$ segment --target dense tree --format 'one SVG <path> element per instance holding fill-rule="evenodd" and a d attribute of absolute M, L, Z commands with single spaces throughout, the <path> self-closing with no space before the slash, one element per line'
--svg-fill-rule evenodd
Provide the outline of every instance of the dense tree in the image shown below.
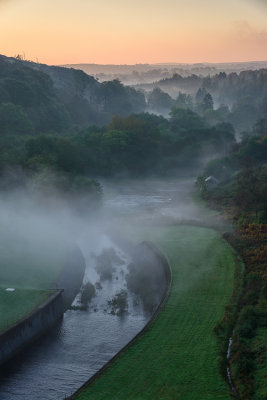
<path fill-rule="evenodd" d="M 164 114 L 168 114 L 168 113 L 173 105 L 174 105 L 174 101 L 168 94 L 164 92 L 159 88 L 155 87 L 152 92 L 151 91 L 148 95 L 148 108 L 153 111 Z"/>
<path fill-rule="evenodd" d="M 213 110 L 214 104 L 213 99 L 210 93 L 208 93 L 204 96 L 202 104 L 203 109 L 204 113 L 205 111 L 210 109 Z"/>
<path fill-rule="evenodd" d="M 119 80 L 114 80 L 112 81 L 104 82 L 101 87 L 100 92 L 103 98 L 103 111 L 108 113 L 111 115 L 118 114 L 124 116 L 129 114 L 135 111 L 139 111 L 144 110 L 145 106 L 145 100 L 144 95 L 140 92 L 138 92 L 133 89 L 129 87 L 125 87 Z"/>
<path fill-rule="evenodd" d="M 253 127 L 252 132 L 254 135 L 259 136 L 267 136 L 267 118 L 262 118 L 258 120 Z"/>
<path fill-rule="evenodd" d="M 249 213 L 255 215 L 255 220 L 257 220 L 260 212 L 265 209 L 266 200 L 267 192 L 267 171 L 259 168 L 244 168 L 238 175 L 237 180 L 237 184 L 234 198 L 234 202 L 238 209 L 240 214 L 248 215 Z"/>
<path fill-rule="evenodd" d="M 256 122 L 259 118 L 259 112 L 255 103 L 255 102 L 252 97 L 248 96 L 249 97 L 244 97 L 238 100 L 234 105 L 232 109 L 231 115 L 229 117 L 229 122 L 231 122 L 239 131 L 243 131 L 248 129 L 248 127 L 252 127 Z"/>
<path fill-rule="evenodd" d="M 146 106 L 145 98 L 143 93 L 132 88 L 124 86 L 117 80 L 109 82 L 99 83 L 92 77 L 79 70 L 37 64 L 14 58 L 11 63 L 6 57 L 0 55 L 0 103 L 10 103 L 21 106 L 33 125 L 35 133 L 53 132 L 58 133 L 69 130 L 75 125 L 84 126 L 89 124 L 106 125 L 116 113 L 125 116 L 135 112 L 141 112 L 145 110 Z"/>
<path fill-rule="evenodd" d="M 181 108 L 188 109 L 186 108 L 193 109 L 193 99 L 191 95 L 185 93 L 179 92 L 179 93 L 175 101 L 175 105 L 177 108 Z"/>
<path fill-rule="evenodd" d="M 33 131 L 33 126 L 31 122 L 21 106 L 10 103 L 2 103 L 0 106 L 0 135 L 14 134 L 31 134 Z"/>
<path fill-rule="evenodd" d="M 205 95 L 206 97 L 207 92 L 205 88 L 199 88 L 196 94 L 195 99 L 195 100 L 198 105 L 199 102 L 199 104 L 203 102 Z"/>
<path fill-rule="evenodd" d="M 191 110 L 187 109 L 183 109 L 174 107 L 171 111 L 170 114 L 170 126 L 173 132 L 183 135 L 186 132 L 194 130 L 199 130 L 205 127 L 205 123 L 203 119 L 198 115 Z"/>

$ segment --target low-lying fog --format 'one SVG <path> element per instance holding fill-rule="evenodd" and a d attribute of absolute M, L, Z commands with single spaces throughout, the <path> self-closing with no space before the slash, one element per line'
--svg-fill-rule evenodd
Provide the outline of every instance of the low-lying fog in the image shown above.
<path fill-rule="evenodd" d="M 32 248 L 36 246 L 40 250 L 40 240 L 46 240 L 46 253 L 48 240 L 55 240 L 78 244 L 83 253 L 86 263 L 84 282 L 88 290 L 79 292 L 70 310 L 65 313 L 62 323 L 53 331 L 34 345 L 12 364 L 0 379 L 0 399 L 5 400 L 24 400 L 42 398 L 42 393 L 47 393 L 46 399 L 62 399 L 73 392 L 80 386 L 139 332 L 148 320 L 160 299 L 147 302 L 142 297 L 142 290 L 134 292 L 131 280 L 132 256 L 126 253 L 112 236 L 113 231 L 117 231 L 120 224 L 152 224 L 157 220 L 170 220 L 198 219 L 203 217 L 203 209 L 195 204 L 190 193 L 194 190 L 194 179 L 171 178 L 167 179 L 102 181 L 104 195 L 102 207 L 91 212 L 80 214 L 72 211 L 66 204 L 64 197 L 33 197 L 30 201 L 27 194 L 17 191 L 8 196 L 0 203 L 1 235 L 10 230 L 9 240 L 20 238 Z M 151 262 L 147 258 L 145 263 Z"/>
<path fill-rule="evenodd" d="M 202 214 L 200 211 L 200 206 L 196 204 L 193 199 L 194 186 L 195 178 L 173 178 L 155 179 L 138 180 L 111 182 L 113 183 L 103 181 L 105 205 L 104 212 L 113 216 L 118 215 L 131 216 L 135 221 L 137 217 L 147 219 L 165 217 L 172 217 L 176 219 L 199 219 Z"/>

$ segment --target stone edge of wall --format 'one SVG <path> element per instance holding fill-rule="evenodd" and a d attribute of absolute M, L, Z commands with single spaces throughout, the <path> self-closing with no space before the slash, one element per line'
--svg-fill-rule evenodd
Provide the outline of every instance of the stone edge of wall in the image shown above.
<path fill-rule="evenodd" d="M 145 241 L 139 244 L 144 245 L 153 252 L 160 261 L 165 273 L 166 280 L 165 289 L 163 294 L 162 299 L 157 308 L 153 314 L 150 319 L 140 332 L 135 336 L 117 353 L 101 368 L 88 380 L 76 391 L 70 396 L 65 399 L 67 400 L 75 400 L 76 396 L 80 394 L 91 384 L 95 381 L 118 359 L 149 329 L 157 318 L 160 313 L 163 309 L 169 297 L 171 291 L 172 281 L 172 271 L 169 263 L 167 259 L 153 243 L 148 241 Z"/>
<path fill-rule="evenodd" d="M 56 288 L 50 289 L 52 294 L 43 302 L 37 306 L 34 310 L 5 330 L 0 333 L 0 367 L 16 355 L 28 345 L 32 343 L 35 339 L 41 336 L 59 320 L 62 316 L 79 291 L 83 279 L 85 268 L 85 262 L 81 250 L 77 247 L 75 247 L 76 256 L 75 259 L 78 263 L 77 270 L 77 279 L 71 281 L 71 287 L 66 287 L 66 294 L 63 288 Z M 68 277 L 68 274 L 72 279 L 72 269 L 75 268 L 75 262 L 72 258 L 73 264 L 71 265 L 66 261 L 62 271 L 62 276 Z M 60 282 L 56 282 L 56 287 Z"/>
<path fill-rule="evenodd" d="M 2 365 L 18 353 L 36 338 L 41 335 L 55 323 L 61 317 L 64 312 L 63 301 L 62 297 L 63 289 L 59 290 L 53 290 L 53 293 L 42 303 L 38 306 L 30 313 L 0 334 L 0 365 Z"/>

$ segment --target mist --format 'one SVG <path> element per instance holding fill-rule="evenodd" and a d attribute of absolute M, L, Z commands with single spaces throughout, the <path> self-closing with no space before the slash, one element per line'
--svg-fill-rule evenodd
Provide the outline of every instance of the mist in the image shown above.
<path fill-rule="evenodd" d="M 88 377 L 88 351 L 92 356 L 92 369 L 96 371 L 104 360 L 108 361 L 111 352 L 117 351 L 142 329 L 159 303 L 164 286 L 161 266 L 157 265 L 154 254 L 143 245 L 135 246 L 146 238 L 140 235 L 140 228 L 144 227 L 154 229 L 160 224 L 181 223 L 203 220 L 203 209 L 195 204 L 191 195 L 194 188 L 194 177 L 163 178 L 137 179 L 129 178 L 100 179 L 103 192 L 102 204 L 97 207 L 89 202 L 81 210 L 80 203 L 67 201 L 65 192 L 53 189 L 52 182 L 49 192 L 47 186 L 38 185 L 38 191 L 29 178 L 25 178 L 27 184 L 20 188 L 16 187 L 2 192 L 0 202 L 1 248 L 2 265 L 9 263 L 10 275 L 3 268 L 1 272 L 6 277 L 1 279 L 2 285 L 7 288 L 40 289 L 63 288 L 56 285 L 68 250 L 75 246 L 79 247 L 83 255 L 86 265 L 82 288 L 77 295 L 70 309 L 66 311 L 62 325 L 63 332 L 62 345 L 49 336 L 43 344 L 32 352 L 28 350 L 22 375 L 14 373 L 7 379 L 7 389 L 10 382 L 23 400 L 29 398 L 29 392 L 27 388 L 32 386 L 32 380 L 38 381 L 32 396 L 37 396 L 40 390 L 45 390 L 50 384 L 53 388 L 52 397 L 55 389 L 62 397 L 69 393 L 63 384 L 67 378 L 72 391 L 78 388 Z M 63 375 L 62 380 L 56 379 L 60 372 L 55 375 L 51 363 L 56 365 L 60 364 Z M 99 349 L 102 342 L 109 343 L 110 350 L 102 354 Z M 6 400 L 4 380 L 1 385 L 1 396 Z M 75 357 L 69 349 L 70 342 L 75 350 Z M 77 335 L 81 335 L 78 346 L 75 340 Z M 85 352 L 81 343 L 87 343 Z M 25 397 L 21 395 L 23 386 Z M 35 366 L 33 371 L 31 366 L 33 362 Z M 139 239 L 133 241 L 136 235 Z M 39 375 L 42 379 L 39 383 Z"/>
<path fill-rule="evenodd" d="M 0 55 L 0 338 L 2 344 L 0 354 L 0 400 L 28 400 L 66 398 L 76 391 L 148 326 L 161 312 L 159 329 L 145 336 L 154 349 L 146 359 L 154 365 L 143 368 L 131 379 L 135 393 L 141 395 L 156 370 L 153 393 L 172 398 L 177 391 L 189 396 L 194 385 L 198 396 L 204 399 L 208 391 L 223 397 L 224 385 L 214 361 L 239 391 L 260 397 L 258 372 L 264 356 L 261 323 L 265 315 L 266 296 L 264 247 L 266 243 L 266 189 L 267 77 L 265 12 L 267 1 L 245 2 L 232 5 L 209 2 L 180 2 L 142 4 L 122 2 L 67 3 L 62 14 L 62 1 L 44 2 L 0 0 L 3 48 L 10 56 Z M 246 62 L 196 63 L 168 62 L 167 58 L 185 60 L 231 60 L 259 60 Z M 123 382 L 129 368 L 123 368 L 114 397 L 123 395 Z M 114 62 L 128 56 L 129 65 L 93 64 L 93 60 Z M 154 62 L 137 65 L 145 56 Z M 102 397 L 112 388 L 107 384 Z M 82 59 L 91 60 L 89 64 L 81 64 Z M 46 60 L 53 65 L 42 64 L 39 60 Z M 193 345 L 194 357 L 188 357 Z M 231 333 L 228 354 L 226 347 Z M 77 64 L 54 65 L 70 62 Z"/>
<path fill-rule="evenodd" d="M 0 196 L 1 247 L 4 251 L 1 256 L 3 261 L 13 264 L 11 277 L 20 276 L 20 268 L 25 268 L 25 260 L 30 260 L 32 277 L 28 277 L 22 284 L 23 286 L 41 288 L 42 282 L 34 278 L 34 268 L 36 268 L 36 274 L 44 275 L 44 286 L 51 287 L 52 283 L 43 272 L 41 268 L 50 270 L 51 276 L 55 277 L 60 269 L 70 247 L 77 246 L 91 259 L 92 254 L 100 254 L 102 250 L 117 247 L 116 242 L 120 243 L 120 226 L 126 228 L 146 224 L 154 224 L 165 219 L 184 220 L 196 220 L 200 218 L 201 212 L 190 197 L 190 193 L 194 188 L 194 178 L 176 178 L 170 179 L 135 179 L 123 178 L 111 180 L 102 180 L 103 196 L 101 204 L 97 207 L 80 194 L 79 202 L 74 201 L 70 203 L 63 192 L 52 190 L 48 191 L 47 186 L 32 189 L 32 182 L 28 181 L 26 187 L 10 189 Z M 55 260 L 59 264 L 55 267 Z M 3 283 L 8 277 L 2 279 Z M 82 202 L 83 208 L 79 207 Z M 57 270 L 52 272 L 51 268 Z M 87 204 L 87 208 L 83 204 Z"/>

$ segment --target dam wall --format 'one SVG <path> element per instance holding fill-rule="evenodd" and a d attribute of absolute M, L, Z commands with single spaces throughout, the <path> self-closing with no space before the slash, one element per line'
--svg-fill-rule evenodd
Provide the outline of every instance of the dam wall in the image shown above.
<path fill-rule="evenodd" d="M 85 262 L 81 251 L 77 246 L 69 251 L 58 279 L 52 287 L 51 294 L 48 299 L 35 308 L 32 312 L 24 317 L 4 331 L 0 333 L 0 366 L 17 354 L 37 338 L 41 336 L 59 320 L 63 315 L 65 311 L 72 303 L 79 291 L 82 284 L 85 268 Z"/>
<path fill-rule="evenodd" d="M 15 355 L 34 339 L 42 334 L 58 320 L 60 319 L 64 312 L 63 290 L 52 290 L 51 294 L 47 300 L 39 306 L 30 314 L 0 334 L 0 365 L 7 361 Z"/>

